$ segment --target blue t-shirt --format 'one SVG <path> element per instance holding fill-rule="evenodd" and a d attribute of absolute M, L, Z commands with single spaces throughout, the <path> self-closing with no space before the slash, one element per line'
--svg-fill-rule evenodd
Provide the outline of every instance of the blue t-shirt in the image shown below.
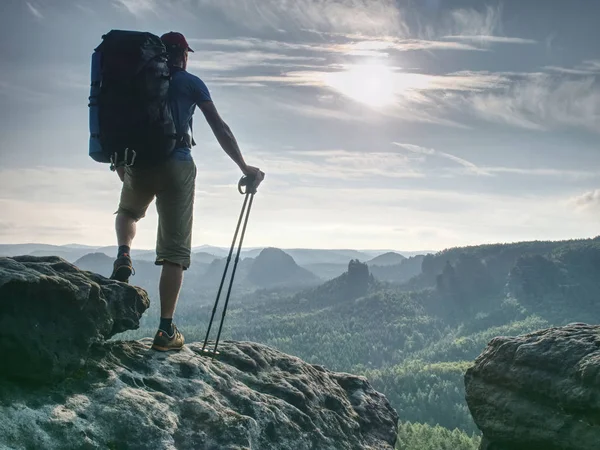
<path fill-rule="evenodd" d="M 198 77 L 182 69 L 172 69 L 172 76 L 169 89 L 169 101 L 178 136 L 179 135 L 189 134 L 191 140 L 193 121 L 193 116 L 196 106 L 201 102 L 208 101 L 212 101 L 209 90 L 203 81 Z M 173 157 L 184 160 L 191 160 L 191 148 L 177 148 L 173 153 Z"/>

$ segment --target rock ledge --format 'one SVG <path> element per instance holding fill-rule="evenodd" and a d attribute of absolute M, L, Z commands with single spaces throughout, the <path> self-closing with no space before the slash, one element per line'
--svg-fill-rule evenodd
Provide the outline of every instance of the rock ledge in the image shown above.
<path fill-rule="evenodd" d="M 481 450 L 590 450 L 600 448 L 600 327 L 577 323 L 562 327 L 552 328 L 517 337 L 500 337 L 493 339 L 465 375 L 466 399 L 474 420 L 485 436 Z"/>
<path fill-rule="evenodd" d="M 244 342 L 223 342 L 220 347 L 221 355 L 215 360 L 201 355 L 201 343 L 188 344 L 180 353 L 163 354 L 149 349 L 151 339 L 108 343 L 94 348 L 93 354 L 84 368 L 52 389 L 40 388 L 34 390 L 3 382 L 0 388 L 0 448 L 22 449 L 41 448 L 50 450 L 87 449 L 199 449 L 222 450 L 247 449 L 276 450 L 393 450 L 397 435 L 397 415 L 383 395 L 373 390 L 365 378 L 342 373 L 335 373 L 259 344 Z"/>
<path fill-rule="evenodd" d="M 165 354 L 150 349 L 151 338 L 135 341 L 106 341 L 115 334 L 139 327 L 139 319 L 149 304 L 146 291 L 81 270 L 59 258 L 14 257 L 0 259 L 0 436 L 0 449 L 23 450 L 33 449 L 60 450 L 80 449 L 277 450 L 392 450 L 396 441 L 398 416 L 384 396 L 374 390 L 364 377 L 330 371 L 256 343 L 226 341 L 221 343 L 219 356 L 214 360 L 203 354 L 199 343 L 189 343 L 179 352 Z"/>

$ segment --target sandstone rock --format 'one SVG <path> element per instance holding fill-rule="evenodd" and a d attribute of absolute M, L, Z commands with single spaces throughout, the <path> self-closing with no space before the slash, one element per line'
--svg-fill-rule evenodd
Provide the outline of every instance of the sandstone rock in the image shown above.
<path fill-rule="evenodd" d="M 94 346 L 94 353 L 78 374 L 50 390 L 43 388 L 33 390 L 10 383 L 0 384 L 0 445 L 16 450 L 33 448 L 56 449 L 130 449 L 226 450 L 243 449 L 278 450 L 325 450 L 394 449 L 398 416 L 383 395 L 373 390 L 365 378 L 341 373 L 334 373 L 259 344 L 244 342 L 223 342 L 220 347 L 221 355 L 214 360 L 201 354 L 201 343 L 188 344 L 178 353 L 164 354 L 150 350 L 150 339 L 131 342 L 111 342 Z"/>
<path fill-rule="evenodd" d="M 50 382 L 62 378 L 82 366 L 92 344 L 103 341 L 118 333 L 138 327 L 140 317 L 149 305 L 148 297 L 143 290 L 125 284 L 112 281 L 93 273 L 81 271 L 73 265 L 58 257 L 41 257 L 23 256 L 11 258 L 0 258 L 0 377 L 25 379 L 36 382 Z"/>
<path fill-rule="evenodd" d="M 179 353 L 164 354 L 150 349 L 151 338 L 130 342 L 106 340 L 117 333 L 139 326 L 139 318 L 149 305 L 145 291 L 79 269 L 59 258 L 0 258 L 0 438 L 0 449 L 43 449 L 47 450 L 94 449 L 294 450 L 392 450 L 396 440 L 398 416 L 383 395 L 373 390 L 365 378 L 343 373 L 335 373 L 284 354 L 262 345 L 244 342 L 223 342 L 220 347 L 221 354 L 214 360 L 206 356 L 198 343 L 187 344 Z"/>
<path fill-rule="evenodd" d="M 517 337 L 499 337 L 492 340 L 465 375 L 466 399 L 474 419 L 484 436 L 481 450 L 590 450 L 600 448 L 600 327 L 577 323 L 563 327 L 553 328 Z"/>

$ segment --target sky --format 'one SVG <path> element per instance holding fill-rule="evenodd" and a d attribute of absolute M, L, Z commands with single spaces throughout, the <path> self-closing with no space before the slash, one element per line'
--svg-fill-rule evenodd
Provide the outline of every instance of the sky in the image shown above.
<path fill-rule="evenodd" d="M 513 0 L 483 2 L 476 0 L 167 0 L 1 0 L 0 29 L 0 243 L 115 244 L 114 221 L 121 186 L 117 175 L 88 156 L 88 108 L 90 56 L 104 34 L 112 29 L 144 30 L 159 35 L 171 30 L 184 33 L 195 52 L 190 54 L 188 70 L 204 80 L 220 113 L 233 130 L 247 163 L 260 167 L 267 175 L 255 199 L 245 242 L 249 246 L 421 250 L 487 243 L 596 237 L 600 232 L 600 47 L 600 3 L 596 0 Z M 220 148 L 198 109 L 195 114 L 193 155 L 198 167 L 193 244 L 230 245 L 243 198 L 235 188 L 242 173 Z M 153 205 L 139 225 L 134 247 L 154 248 L 158 216 Z"/>

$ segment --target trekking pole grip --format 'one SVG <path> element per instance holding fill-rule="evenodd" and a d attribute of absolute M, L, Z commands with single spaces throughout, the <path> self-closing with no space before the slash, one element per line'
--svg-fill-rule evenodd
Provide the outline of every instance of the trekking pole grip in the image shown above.
<path fill-rule="evenodd" d="M 257 189 L 255 183 L 256 185 L 256 178 L 252 176 L 243 176 L 240 180 L 238 184 L 238 191 L 242 194 L 255 194 Z M 244 190 L 241 188 L 245 187 L 246 189 Z"/>

